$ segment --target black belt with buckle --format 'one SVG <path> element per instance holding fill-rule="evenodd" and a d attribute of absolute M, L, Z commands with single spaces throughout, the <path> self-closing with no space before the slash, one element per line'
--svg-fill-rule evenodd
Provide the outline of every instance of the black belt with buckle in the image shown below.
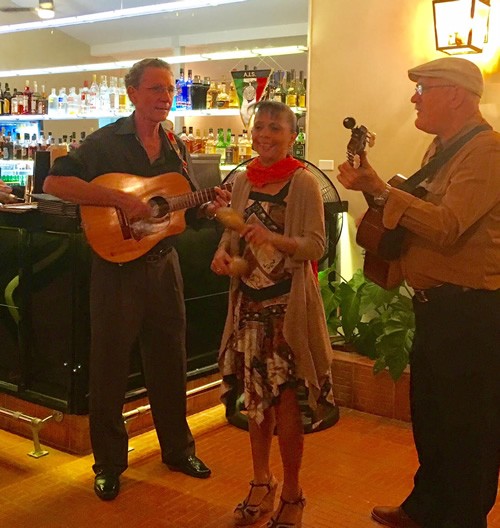
<path fill-rule="evenodd" d="M 169 247 L 164 247 L 160 249 L 154 249 L 147 253 L 146 252 L 145 258 L 146 262 L 150 263 L 154 263 L 157 262 L 163 258 L 171 252 L 173 248 L 173 246 L 167 246 Z"/>
<path fill-rule="evenodd" d="M 417 301 L 421 303 L 425 303 L 433 300 L 445 297 L 461 294 L 468 291 L 473 290 L 470 288 L 461 286 L 448 283 L 446 283 L 432 288 L 420 290 L 414 290 L 414 297 Z"/>

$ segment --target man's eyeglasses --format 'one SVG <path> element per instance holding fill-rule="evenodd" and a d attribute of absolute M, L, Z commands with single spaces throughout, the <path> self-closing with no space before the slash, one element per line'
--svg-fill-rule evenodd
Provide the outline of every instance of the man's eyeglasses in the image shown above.
<path fill-rule="evenodd" d="M 434 88 L 447 87 L 453 87 L 457 85 L 448 84 L 434 85 L 425 86 L 421 84 L 416 84 L 415 89 L 415 93 L 421 96 L 427 91 Z"/>
<path fill-rule="evenodd" d="M 172 96 L 174 95 L 175 91 L 175 87 L 166 86 L 162 85 L 155 85 L 150 87 L 146 87 L 146 90 L 150 91 L 156 95 L 162 95 L 166 93 L 167 93 Z"/>

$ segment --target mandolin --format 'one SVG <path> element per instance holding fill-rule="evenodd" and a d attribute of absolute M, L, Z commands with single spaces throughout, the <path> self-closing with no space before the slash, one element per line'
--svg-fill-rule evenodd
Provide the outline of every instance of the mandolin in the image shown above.
<path fill-rule="evenodd" d="M 377 206 L 370 194 L 363 193 L 368 204 L 368 208 L 358 227 L 356 241 L 365 251 L 364 266 L 364 273 L 366 277 L 385 289 L 391 289 L 397 287 L 402 281 L 402 277 L 398 259 L 400 254 L 405 232 L 404 228 L 398 227 L 393 230 L 386 229 L 383 225 L 383 207 Z M 350 164 L 357 169 L 360 165 L 360 154 L 369 146 L 373 146 L 376 137 L 364 125 L 356 126 L 356 121 L 351 116 L 343 121 L 344 127 L 351 130 L 351 137 L 347 147 L 347 158 Z M 406 179 L 400 175 L 396 175 L 387 182 L 394 187 L 399 187 Z"/>
<path fill-rule="evenodd" d="M 100 257 L 111 262 L 120 263 L 129 262 L 142 256 L 155 246 L 160 240 L 183 232 L 186 225 L 184 216 L 185 210 L 213 200 L 216 196 L 215 187 L 192 192 L 188 180 L 180 174 L 171 172 L 152 177 L 144 177 L 123 173 L 108 173 L 97 177 L 90 183 L 97 185 L 134 194 L 150 205 L 153 211 L 151 218 L 129 219 L 120 208 L 113 207 L 81 205 L 80 209 L 83 229 L 90 246 Z M 224 184 L 220 187 L 229 191 L 232 184 Z"/>

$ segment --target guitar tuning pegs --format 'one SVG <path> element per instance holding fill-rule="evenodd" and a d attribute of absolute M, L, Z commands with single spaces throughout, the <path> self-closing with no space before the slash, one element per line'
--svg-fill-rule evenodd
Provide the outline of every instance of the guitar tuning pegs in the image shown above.
<path fill-rule="evenodd" d="M 343 121 L 343 126 L 348 129 L 353 129 L 356 125 L 356 120 L 352 117 L 346 117 Z"/>
<path fill-rule="evenodd" d="M 357 154 L 353 156 L 352 161 L 352 166 L 354 169 L 358 169 L 359 168 L 361 164 L 360 158 L 361 157 Z"/>
<path fill-rule="evenodd" d="M 369 132 L 367 136 L 367 143 L 370 148 L 374 146 L 376 138 L 376 133 L 370 132 Z"/>

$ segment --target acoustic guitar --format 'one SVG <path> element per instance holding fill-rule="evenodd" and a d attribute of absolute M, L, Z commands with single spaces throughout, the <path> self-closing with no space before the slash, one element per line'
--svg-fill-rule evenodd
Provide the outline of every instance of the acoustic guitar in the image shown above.
<path fill-rule="evenodd" d="M 144 255 L 164 238 L 181 233 L 186 225 L 184 214 L 186 209 L 197 206 L 212 200 L 216 197 L 215 187 L 192 192 L 188 180 L 180 174 L 171 172 L 152 177 L 142 177 L 124 173 L 107 173 L 96 178 L 90 183 L 97 185 L 134 194 L 152 207 L 152 214 L 151 218 L 129 219 L 120 208 L 112 207 L 82 205 L 80 209 L 83 229 L 90 245 L 95 252 L 104 259 L 116 263 L 129 262 Z M 224 184 L 221 188 L 231 190 L 231 184 Z"/>
<path fill-rule="evenodd" d="M 364 273 L 367 278 L 385 289 L 391 289 L 397 287 L 403 280 L 398 259 L 400 253 L 405 232 L 404 228 L 397 227 L 394 231 L 386 229 L 383 225 L 383 207 L 377 206 L 370 194 L 363 193 L 368 204 L 368 208 L 357 229 L 356 242 L 365 250 L 364 261 Z M 351 129 L 351 137 L 347 147 L 347 158 L 350 164 L 357 169 L 360 165 L 360 154 L 369 146 L 373 146 L 376 137 L 364 125 L 356 126 L 355 118 L 349 117 L 343 120 L 344 128 Z M 387 182 L 392 186 L 397 187 L 406 179 L 402 176 L 396 175 Z"/>

